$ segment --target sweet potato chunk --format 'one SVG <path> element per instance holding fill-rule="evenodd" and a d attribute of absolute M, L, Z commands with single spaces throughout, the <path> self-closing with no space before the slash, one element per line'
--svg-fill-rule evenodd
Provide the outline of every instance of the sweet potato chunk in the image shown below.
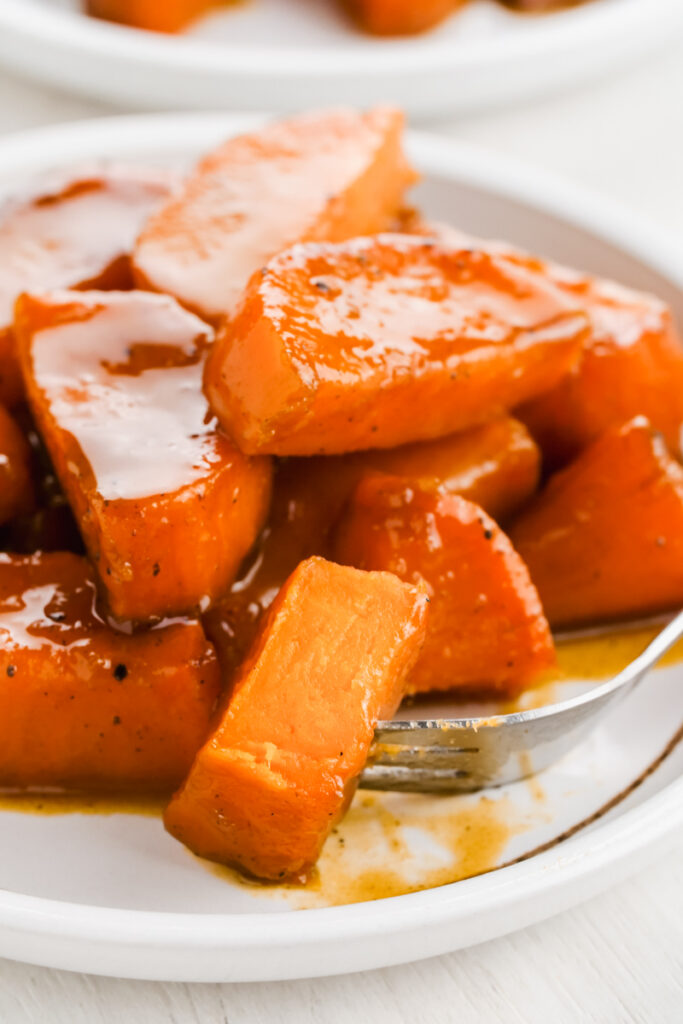
<path fill-rule="evenodd" d="M 313 866 L 328 835 L 349 804 L 366 759 L 377 720 L 393 716 L 403 696 L 406 677 L 423 642 L 427 609 L 424 587 L 411 588 L 389 574 L 363 573 L 313 557 L 299 566 L 282 589 L 244 665 L 231 698 L 213 735 L 199 752 L 188 777 L 165 811 L 165 828 L 197 854 L 239 868 L 256 877 L 275 880 L 304 874 Z"/>
<path fill-rule="evenodd" d="M 580 357 L 565 376 L 552 389 L 522 405 L 518 412 L 541 445 L 548 467 L 564 465 L 611 426 L 619 426 L 637 415 L 645 415 L 654 427 L 663 433 L 671 451 L 681 453 L 681 429 L 683 425 L 683 348 L 669 307 L 657 298 L 531 255 L 504 242 L 476 240 L 446 225 L 421 224 L 418 231 L 439 239 L 442 244 L 472 246 L 512 261 L 534 273 L 542 274 L 587 314 L 589 326 Z"/>
<path fill-rule="evenodd" d="M 680 453 L 683 422 L 683 347 L 674 325 L 670 308 L 654 297 L 638 293 L 607 281 L 548 264 L 544 266 L 550 278 L 580 302 L 589 316 L 590 332 L 584 344 L 580 360 L 552 390 L 522 406 L 520 413 L 541 445 L 549 465 L 564 465 L 610 426 L 619 425 L 638 414 L 646 416 L 654 427 L 663 433 L 672 451 Z"/>
<path fill-rule="evenodd" d="M 525 502 L 537 488 L 540 453 L 524 427 L 513 418 L 503 418 L 456 435 L 393 449 L 367 451 L 344 456 L 286 460 L 281 463 L 275 476 L 271 509 L 267 526 L 257 548 L 230 591 L 203 619 L 208 633 L 218 650 L 224 674 L 230 679 L 250 646 L 262 615 L 297 564 L 312 554 L 329 556 L 329 534 L 359 480 L 373 469 L 409 478 L 425 489 L 442 493 L 458 493 L 481 505 L 496 519 L 508 516 Z"/>
<path fill-rule="evenodd" d="M 227 590 L 241 562 L 258 535 L 268 507 L 271 468 L 268 460 L 245 458 L 207 417 L 206 401 L 201 392 L 203 346 L 208 342 L 207 326 L 168 297 L 147 293 L 55 292 L 40 297 L 22 296 L 17 305 L 16 329 L 31 405 L 61 482 L 79 522 L 87 550 L 95 566 L 115 618 L 145 620 L 204 607 Z"/>
<path fill-rule="evenodd" d="M 32 554 L 39 551 L 68 551 L 84 555 L 84 548 L 78 527 L 65 495 L 57 479 L 50 459 L 27 406 L 21 405 L 14 410 L 12 416 L 16 421 L 22 436 L 22 445 L 30 472 L 31 501 L 22 504 L 13 516 L 0 529 L 0 550 L 20 554 Z"/>
<path fill-rule="evenodd" d="M 226 0 L 86 0 L 86 9 L 89 14 L 104 19 L 143 29 L 160 32 L 173 33 L 181 30 L 210 9 L 228 1 Z"/>
<path fill-rule="evenodd" d="M 4 407 L 0 405 L 0 525 L 21 513 L 30 511 L 34 496 L 31 469 L 31 450 L 28 442 L 19 426 Z"/>
<path fill-rule="evenodd" d="M 548 618 L 553 626 L 567 626 L 648 614 L 679 607 L 683 604 L 683 468 L 669 456 L 661 436 L 653 432 L 646 418 L 637 417 L 620 428 L 611 428 L 565 469 L 556 474 L 511 527 L 510 537 L 527 565 L 540 594 Z"/>
<path fill-rule="evenodd" d="M 174 179 L 166 174 L 121 166 L 107 169 L 82 169 L 79 177 L 62 173 L 43 183 L 41 192 L 29 199 L 8 201 L 0 209 L 0 400 L 11 407 L 21 400 L 23 393 L 20 371 L 11 329 L 14 302 L 20 293 L 34 289 L 71 288 L 127 288 L 133 286 L 129 254 L 141 225 L 150 212 L 171 193 Z"/>
<path fill-rule="evenodd" d="M 369 570 L 389 570 L 410 583 L 424 578 L 430 595 L 430 614 L 425 645 L 409 680 L 409 691 L 456 690 L 463 692 L 516 694 L 556 661 L 552 638 L 537 594 L 525 566 L 505 535 L 480 507 L 458 496 L 432 494 L 403 480 L 377 474 L 365 478 L 357 487 L 351 506 L 339 526 L 334 555 L 341 562 Z"/>
<path fill-rule="evenodd" d="M 343 109 L 306 114 L 264 127 L 261 131 L 233 138 L 203 159 L 187 181 L 183 192 L 150 219 L 137 244 L 135 264 L 140 285 L 175 295 L 187 307 L 215 323 L 223 314 L 232 314 L 252 273 L 281 248 L 303 239 L 337 240 L 382 230 L 399 209 L 404 190 L 415 178 L 401 151 L 402 115 L 396 110 L 380 107 L 365 114 Z"/>
<path fill-rule="evenodd" d="M 219 693 L 219 673 L 215 654 L 197 621 L 165 623 L 148 632 L 130 635 L 110 629 L 95 610 L 95 580 L 86 560 L 68 552 L 25 557 L 0 554 L 0 787 L 66 787 L 84 790 L 141 790 L 165 793 L 181 781 L 208 732 L 210 717 Z"/>
<path fill-rule="evenodd" d="M 387 234 L 338 244 L 312 243 L 297 245 L 274 258 L 252 278 L 239 312 L 219 333 L 206 366 L 205 385 L 212 409 L 243 451 L 291 455 L 333 454 L 367 448 L 384 448 L 445 435 L 501 415 L 506 409 L 553 386 L 570 367 L 585 335 L 586 318 L 541 277 L 497 257 L 473 250 L 450 249 L 420 238 Z"/>
<path fill-rule="evenodd" d="M 344 0 L 352 15 L 366 31 L 379 35 L 407 35 L 419 33 L 433 27 L 462 4 L 463 0 Z"/>

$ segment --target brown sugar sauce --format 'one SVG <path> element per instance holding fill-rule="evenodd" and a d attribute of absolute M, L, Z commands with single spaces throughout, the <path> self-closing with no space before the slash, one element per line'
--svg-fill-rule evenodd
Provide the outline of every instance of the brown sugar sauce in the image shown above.
<path fill-rule="evenodd" d="M 195 859 L 203 867 L 232 884 L 244 886 L 266 897 L 284 898 L 298 909 L 371 901 L 447 884 L 494 870 L 504 862 L 509 841 L 530 827 L 523 814 L 506 795 L 472 794 L 457 796 L 428 796 L 392 793 L 378 794 L 359 790 L 349 812 L 330 836 L 316 869 L 303 884 L 265 886 L 248 880 L 229 868 Z M 559 671 L 514 703 L 498 710 L 513 711 L 563 699 L 569 682 L 605 680 L 624 668 L 661 629 L 661 624 L 637 625 L 560 641 L 558 648 Z M 44 814 L 128 814 L 160 816 L 165 800 L 163 796 L 122 797 L 56 793 L 0 794 L 0 810 Z M 538 779 L 526 781 L 532 800 L 541 804 L 546 797 Z M 683 661 L 683 643 L 678 644 L 661 663 L 670 665 Z"/>

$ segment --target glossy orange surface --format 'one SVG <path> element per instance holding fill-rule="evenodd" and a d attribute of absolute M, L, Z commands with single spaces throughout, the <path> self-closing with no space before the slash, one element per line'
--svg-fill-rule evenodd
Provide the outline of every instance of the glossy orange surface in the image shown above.
<path fill-rule="evenodd" d="M 683 606 L 683 468 L 668 453 L 661 437 L 653 432 L 647 420 L 639 416 L 622 427 L 611 428 L 562 471 L 552 477 L 545 488 L 514 523 L 509 534 L 527 564 L 552 626 L 564 626 L 646 615 Z"/>
<path fill-rule="evenodd" d="M 35 500 L 29 507 L 24 506 L 0 530 L 0 550 L 21 554 L 30 554 L 40 551 L 69 551 L 79 554 L 84 554 L 83 544 L 75 519 L 57 479 L 50 459 L 27 406 L 21 405 L 12 411 L 21 432 L 24 444 L 29 450 L 32 489 Z"/>
<path fill-rule="evenodd" d="M 30 511 L 34 498 L 34 491 L 31 468 L 31 452 L 29 444 L 18 424 L 2 405 L 0 405 L 0 525 L 20 514 Z"/>
<path fill-rule="evenodd" d="M 0 401 L 12 406 L 22 398 L 23 390 L 11 329 L 14 302 L 21 292 L 37 289 L 67 288 L 128 288 L 133 284 L 128 256 L 140 227 L 148 215 L 172 190 L 174 178 L 167 174 L 143 169 L 113 166 L 109 168 L 83 168 L 80 175 L 60 173 L 43 183 L 43 191 L 29 198 L 5 201 L 0 210 Z"/>
<path fill-rule="evenodd" d="M 610 426 L 621 423 L 638 414 L 645 415 L 665 436 L 672 451 L 680 455 L 683 420 L 683 345 L 675 327 L 669 307 L 655 297 L 635 292 L 616 284 L 553 265 L 540 265 L 551 279 L 575 298 L 589 316 L 590 334 L 584 345 L 580 361 L 552 390 L 522 407 L 520 413 L 540 443 L 551 466 L 566 463 Z"/>
<path fill-rule="evenodd" d="M 180 782 L 208 731 L 210 716 L 221 688 L 215 654 L 197 621 L 163 623 L 147 633 L 135 634 L 113 631 L 97 613 L 94 575 L 84 559 L 66 552 L 25 557 L 0 554 L 0 787 L 69 787 L 86 790 L 167 790 Z"/>
<path fill-rule="evenodd" d="M 681 429 L 683 425 L 683 346 L 669 307 L 656 297 L 630 289 L 616 283 L 536 257 L 503 242 L 474 239 L 447 225 L 422 223 L 418 230 L 450 245 L 473 246 L 503 257 L 547 278 L 588 316 L 589 327 L 580 358 L 554 388 L 524 404 L 518 412 L 542 447 L 547 465 L 555 468 L 569 461 L 610 426 L 619 426 L 636 415 L 645 415 L 664 435 L 673 453 L 681 453 Z"/>
<path fill-rule="evenodd" d="M 408 587 L 389 574 L 363 573 L 315 557 L 301 564 L 283 587 L 241 671 L 233 693 L 216 730 L 198 754 L 188 778 L 165 811 L 166 828 L 199 855 L 238 867 L 256 877 L 273 880 L 304 875 L 313 865 L 327 836 L 348 806 L 365 763 L 377 720 L 393 715 L 403 696 L 406 678 L 423 642 L 427 610 L 424 588 Z"/>
<path fill-rule="evenodd" d="M 401 479 L 378 475 L 366 477 L 357 487 L 352 503 L 340 523 L 333 554 L 338 561 L 368 570 L 386 570 L 411 583 L 425 579 L 431 604 L 426 641 L 409 681 L 409 692 L 444 690 L 515 695 L 555 663 L 554 647 L 548 624 L 526 567 L 503 532 L 480 507 L 456 495 L 432 494 Z"/>
<path fill-rule="evenodd" d="M 480 504 L 495 518 L 504 518 L 523 504 L 536 489 L 539 471 L 539 451 L 523 426 L 512 418 L 503 418 L 456 435 L 393 449 L 369 451 L 328 458 L 288 459 L 279 465 L 274 480 L 273 499 L 266 529 L 230 591 L 204 618 L 206 630 L 218 649 L 226 680 L 231 679 L 253 639 L 264 611 L 269 607 L 283 583 L 301 560 L 314 554 L 329 556 L 329 534 L 357 483 L 367 473 L 377 470 L 411 478 L 427 490 L 460 494 Z"/>
<path fill-rule="evenodd" d="M 253 277 L 238 315 L 220 331 L 206 366 L 205 386 L 212 408 L 242 451 L 291 455 L 333 454 L 366 448 L 389 447 L 448 434 L 501 415 L 506 409 L 553 386 L 571 367 L 585 335 L 586 319 L 551 285 L 541 277 L 496 256 L 474 250 L 454 249 L 415 237 L 387 234 L 338 244 L 298 244 L 273 259 Z"/>
<path fill-rule="evenodd" d="M 403 192 L 415 177 L 401 152 L 402 115 L 392 108 L 378 108 L 365 114 L 344 108 L 302 115 L 266 126 L 256 133 L 232 138 L 204 158 L 186 181 L 183 191 L 146 224 L 134 253 L 137 277 L 142 286 L 172 294 L 188 307 L 213 322 L 233 312 L 252 273 L 283 247 L 301 239 L 342 239 L 383 229 L 400 208 Z"/>
<path fill-rule="evenodd" d="M 382 35 L 405 35 L 418 33 L 433 27 L 462 5 L 463 0 L 400 0 L 345 0 L 346 6 L 362 28 L 373 34 Z"/>
<path fill-rule="evenodd" d="M 144 620 L 205 606 L 226 591 L 262 525 L 269 501 L 270 467 L 268 460 L 246 458 L 214 425 L 201 391 L 203 352 L 211 334 L 205 324 L 178 306 L 172 298 L 145 293 L 56 292 L 37 297 L 23 296 L 17 306 L 16 331 L 32 408 L 61 482 L 78 519 L 89 554 L 96 567 L 112 613 L 120 619 Z"/>
<path fill-rule="evenodd" d="M 212 8 L 219 6 L 229 0 L 86 0 L 86 10 L 91 15 L 138 28 L 167 33 L 177 32 L 186 27 L 194 20 Z"/>

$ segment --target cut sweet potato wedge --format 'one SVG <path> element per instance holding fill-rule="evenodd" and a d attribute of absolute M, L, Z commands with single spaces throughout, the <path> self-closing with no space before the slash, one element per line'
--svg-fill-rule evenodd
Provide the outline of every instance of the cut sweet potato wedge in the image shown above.
<path fill-rule="evenodd" d="M 683 468 L 669 456 L 661 436 L 653 432 L 646 418 L 637 417 L 624 426 L 610 429 L 565 469 L 557 473 L 511 527 L 510 537 L 527 564 L 540 594 L 548 618 L 553 626 L 569 626 L 653 613 L 683 606 Z"/>
<path fill-rule="evenodd" d="M 369 570 L 389 570 L 410 583 L 424 578 L 430 595 L 430 614 L 425 645 L 409 680 L 409 692 L 440 690 L 515 695 L 555 663 L 554 645 L 541 604 L 526 567 L 506 536 L 480 507 L 458 496 L 431 494 L 402 480 L 377 474 L 364 479 L 358 486 L 351 504 L 339 527 L 334 554 L 340 562 Z"/>
<path fill-rule="evenodd" d="M 520 414 L 541 444 L 549 466 L 564 465 L 610 426 L 619 425 L 638 414 L 646 416 L 654 427 L 663 433 L 672 451 L 680 453 L 683 422 L 683 348 L 668 306 L 653 296 L 641 294 L 604 280 L 577 273 L 555 265 L 546 265 L 546 271 L 552 280 L 580 302 L 589 316 L 590 333 L 584 344 L 580 360 L 552 390 L 522 406 Z"/>
<path fill-rule="evenodd" d="M 345 0 L 346 5 L 352 15 L 366 31 L 379 35 L 409 35 L 418 33 L 433 27 L 445 18 L 464 2 L 464 0 L 401 0 Z"/>
<path fill-rule="evenodd" d="M 78 519 L 87 549 L 96 567 L 113 616 L 122 619 L 145 620 L 204 607 L 226 591 L 260 530 L 268 507 L 271 469 L 268 460 L 245 458 L 208 418 L 206 402 L 200 390 L 203 353 L 210 329 L 168 297 L 147 293 L 55 292 L 40 297 L 22 296 L 17 305 L 16 331 L 31 405 L 59 478 Z"/>
<path fill-rule="evenodd" d="M 273 259 L 253 277 L 241 307 L 235 318 L 220 331 L 206 366 L 205 386 L 211 404 L 225 428 L 245 452 L 290 455 L 332 454 L 367 448 L 384 448 L 445 435 L 501 415 L 506 409 L 553 386 L 571 367 L 585 334 L 586 321 L 556 289 L 540 277 L 495 256 L 473 250 L 450 249 L 420 238 L 388 234 L 336 244 L 314 243 L 296 245 Z"/>
<path fill-rule="evenodd" d="M 82 169 L 79 178 L 62 174 L 43 183 L 42 191 L 28 200 L 9 200 L 0 210 L 0 401 L 11 407 L 24 397 L 21 377 L 11 329 L 14 302 L 20 293 L 34 289 L 71 288 L 127 288 L 133 286 L 129 255 L 140 227 L 150 212 L 171 193 L 176 178 L 164 173 L 120 166 L 107 169 Z"/>
<path fill-rule="evenodd" d="M 65 495 L 57 479 L 50 459 L 27 406 L 23 404 L 14 410 L 12 416 L 20 430 L 26 467 L 30 467 L 30 490 L 31 500 L 23 503 L 0 529 L 0 550 L 20 554 L 32 554 L 39 551 L 68 551 L 78 554 L 84 554 L 84 548 L 78 527 Z"/>
<path fill-rule="evenodd" d="M 184 777 L 200 744 L 205 740 L 220 687 L 217 659 L 197 620 L 163 624 L 148 632 L 133 635 L 117 632 L 105 624 L 95 610 L 95 579 L 85 559 L 66 552 L 25 557 L 0 554 L 0 787 L 66 787 L 88 791 L 113 790 L 168 792 Z"/>
<path fill-rule="evenodd" d="M 378 108 L 363 115 L 347 108 L 307 114 L 264 127 L 258 132 L 233 138 L 203 159 L 187 181 L 183 192 L 151 218 L 139 239 L 134 261 L 140 285 L 175 295 L 187 307 L 214 322 L 226 314 L 232 314 L 252 273 L 282 248 L 299 240 L 319 239 L 339 240 L 384 229 L 399 209 L 405 188 L 416 179 L 401 151 L 402 115 L 392 108 Z"/>
<path fill-rule="evenodd" d="M 580 357 L 565 376 L 550 390 L 524 404 L 518 412 L 542 447 L 546 464 L 552 468 L 564 465 L 611 426 L 619 426 L 637 415 L 646 415 L 654 428 L 662 432 L 671 450 L 677 455 L 681 453 L 681 432 L 683 425 L 683 347 L 669 307 L 656 297 L 535 257 L 504 242 L 473 239 L 448 226 L 423 224 L 419 230 L 440 240 L 442 244 L 472 246 L 503 257 L 547 278 L 588 316 L 589 326 Z"/>
<path fill-rule="evenodd" d="M 31 468 L 32 459 L 30 446 L 20 427 L 4 407 L 0 405 L 0 525 L 12 518 L 30 510 L 34 500 L 34 491 Z"/>
<path fill-rule="evenodd" d="M 86 10 L 90 15 L 104 19 L 147 30 L 168 33 L 178 32 L 207 11 L 229 1 L 227 0 L 107 0 L 106 0 L 86 0 Z"/>
<path fill-rule="evenodd" d="M 199 752 L 188 777 L 165 811 L 165 828 L 197 854 L 239 868 L 256 877 L 274 880 L 304 875 L 314 864 L 325 840 L 349 804 L 368 754 L 377 720 L 392 716 L 403 697 L 406 677 L 423 642 L 427 610 L 424 588 L 411 588 L 389 574 L 361 573 L 314 557 L 300 565 L 282 589 L 244 666 L 218 727 Z"/>
<path fill-rule="evenodd" d="M 479 504 L 496 519 L 505 518 L 520 507 L 534 493 L 539 479 L 539 450 L 524 427 L 513 418 L 503 418 L 456 435 L 393 449 L 375 450 L 328 458 L 289 459 L 280 464 L 275 476 L 272 503 L 267 526 L 254 553 L 230 591 L 204 618 L 206 630 L 218 649 L 226 678 L 230 679 L 250 646 L 262 615 L 297 564 L 311 555 L 329 555 L 329 534 L 359 480 L 368 472 L 379 471 L 409 478 L 427 490 L 443 493 L 458 493 Z"/>

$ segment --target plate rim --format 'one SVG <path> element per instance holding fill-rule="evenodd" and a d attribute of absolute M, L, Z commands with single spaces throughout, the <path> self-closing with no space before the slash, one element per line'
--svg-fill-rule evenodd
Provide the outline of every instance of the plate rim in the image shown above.
<path fill-rule="evenodd" d="M 432 45 L 410 47 L 410 40 L 377 40 L 377 45 L 337 51 L 330 47 L 320 52 L 312 44 L 283 51 L 267 47 L 215 44 L 202 38 L 169 36 L 105 22 L 45 4 L 44 0 L 4 0 L 0 10 L 0 32 L 10 30 L 26 39 L 75 53 L 85 53 L 90 58 L 116 59 L 166 70 L 194 70 L 206 77 L 279 77 L 297 80 L 351 78 L 361 74 L 373 80 L 388 74 L 425 74 L 454 73 L 489 65 L 501 73 L 503 64 L 532 60 L 536 56 L 547 57 L 549 46 L 557 51 L 571 49 L 577 52 L 595 48 L 602 40 L 637 38 L 641 49 L 665 35 L 664 28 L 683 27 L 683 9 L 678 0 L 623 0 L 602 5 L 586 5 L 547 16 L 546 32 L 516 33 L 508 39 L 472 41 L 465 47 L 448 40 L 435 38 Z"/>
<path fill-rule="evenodd" d="M 47 940 L 68 939 L 101 947 L 165 952 L 186 950 L 231 952 L 278 947 L 299 948 L 316 943 L 377 939 L 395 933 L 398 927 L 416 930 L 469 920 L 494 909 L 501 914 L 542 894 L 550 895 L 566 887 L 600 879 L 599 888 L 606 887 L 604 874 L 671 837 L 683 826 L 683 777 L 679 777 L 640 804 L 525 861 L 449 885 L 376 901 L 335 907 L 272 912 L 204 914 L 112 908 L 36 897 L 0 889 L 0 932 L 8 936 L 31 935 Z M 683 287 L 683 246 L 667 233 L 610 200 L 570 184 L 556 176 L 480 148 L 430 133 L 408 132 L 408 145 L 426 173 L 443 175 L 521 202 L 585 229 L 656 270 L 679 288 Z M 261 123 L 266 115 L 181 113 L 114 117 L 73 122 L 6 136 L 0 155 L 0 180 L 30 166 L 35 173 L 91 156 L 130 158 L 135 153 L 180 151 L 179 136 L 188 149 L 211 145 L 214 139 Z M 335 972 L 328 967 L 323 971 L 288 973 L 267 969 L 253 978 L 299 977 Z M 58 152 L 60 158 L 48 162 L 44 154 Z M 33 962 L 49 962 L 43 955 Z M 136 976 L 164 976 L 151 972 Z"/>

